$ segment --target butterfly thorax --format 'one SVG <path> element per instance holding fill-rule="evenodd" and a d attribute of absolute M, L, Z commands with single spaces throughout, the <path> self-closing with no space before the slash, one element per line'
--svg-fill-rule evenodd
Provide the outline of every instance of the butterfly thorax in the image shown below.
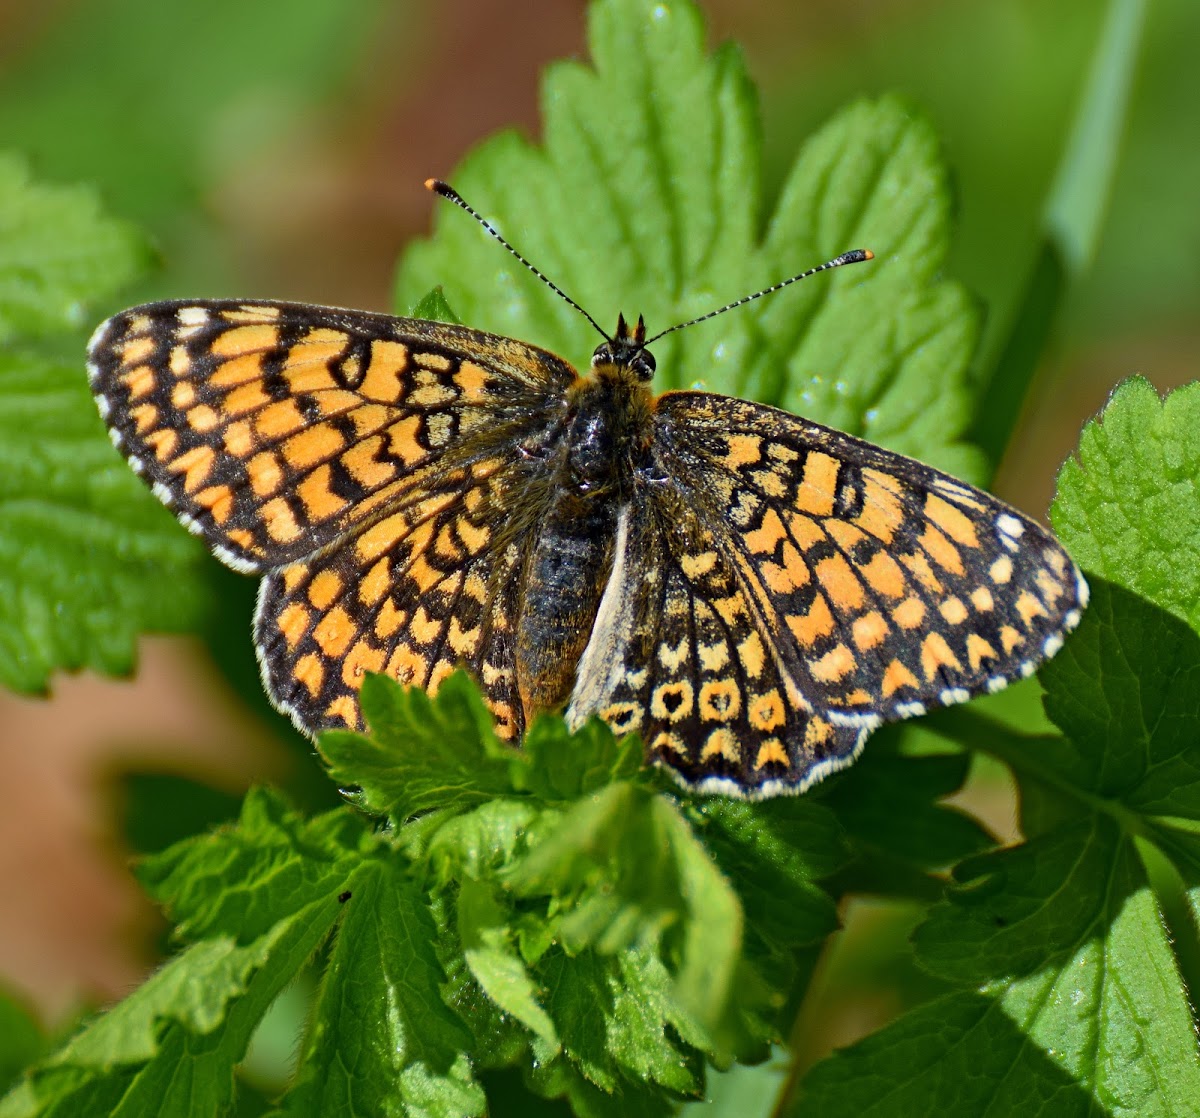
<path fill-rule="evenodd" d="M 563 484 L 583 494 L 597 496 L 601 490 L 615 493 L 619 499 L 627 499 L 634 477 L 646 464 L 653 437 L 653 397 L 646 385 L 622 366 L 606 365 L 593 368 L 593 376 L 581 379 L 568 391 L 569 417 L 563 439 L 565 474 Z"/>
<path fill-rule="evenodd" d="M 577 667 L 591 633 L 593 622 L 613 565 L 613 547 L 619 510 L 632 500 L 649 467 L 653 438 L 653 399 L 643 370 L 619 359 L 593 361 L 591 376 L 579 378 L 568 391 L 568 415 L 554 446 L 546 448 L 546 466 L 554 472 L 525 572 L 523 602 L 537 602 L 537 609 L 522 611 L 517 640 L 517 678 L 526 720 L 538 711 L 562 706 L 571 692 Z"/>

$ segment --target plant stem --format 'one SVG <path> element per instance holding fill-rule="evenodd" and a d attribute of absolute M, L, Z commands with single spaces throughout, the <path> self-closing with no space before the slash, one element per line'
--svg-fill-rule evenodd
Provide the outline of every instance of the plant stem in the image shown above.
<path fill-rule="evenodd" d="M 987 385 L 973 437 L 995 466 L 999 461 L 1015 426 L 1070 282 L 1082 276 L 1094 257 L 1115 174 L 1145 16 L 1146 0 L 1111 0 L 1068 140 L 1040 218 L 1041 236 L 1023 298 L 994 368 L 986 377 Z"/>

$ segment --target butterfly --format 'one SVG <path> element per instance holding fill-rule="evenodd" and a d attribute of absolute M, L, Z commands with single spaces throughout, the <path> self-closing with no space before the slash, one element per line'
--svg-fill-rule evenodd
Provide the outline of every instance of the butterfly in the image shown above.
<path fill-rule="evenodd" d="M 357 693 L 368 671 L 433 690 L 461 664 L 477 679 L 502 738 L 516 743 L 536 713 L 562 709 L 573 726 L 596 714 L 620 734 L 638 732 L 651 759 L 697 790 L 753 798 L 803 790 L 854 759 L 877 726 L 1000 689 L 1055 653 L 1087 604 L 1087 585 L 1066 552 L 1045 528 L 995 498 L 916 461 L 770 406 L 699 391 L 651 392 L 655 366 L 643 322 L 619 325 L 594 352 L 587 374 L 537 346 L 457 325 L 283 301 L 161 301 L 123 311 L 98 327 L 89 346 L 90 384 L 116 446 L 162 501 L 230 567 L 262 578 L 253 633 L 267 693 L 303 732 L 362 725 Z M 729 306 L 733 307 L 821 269 L 871 258 L 858 250 Z M 429 184 L 473 215 L 524 264 L 524 258 L 446 185 Z"/>

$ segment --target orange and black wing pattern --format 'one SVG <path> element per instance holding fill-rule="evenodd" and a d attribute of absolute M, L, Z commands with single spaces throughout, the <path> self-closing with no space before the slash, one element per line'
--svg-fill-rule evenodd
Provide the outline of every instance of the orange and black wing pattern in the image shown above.
<path fill-rule="evenodd" d="M 361 728 L 358 694 L 366 671 L 382 672 L 432 693 L 457 666 L 467 666 L 480 684 L 502 738 L 514 741 L 525 726 L 513 668 L 521 573 L 529 540 L 512 534 L 510 501 L 527 483 L 528 464 L 494 457 L 442 473 L 435 488 L 395 507 L 364 530 L 317 555 L 269 573 L 261 585 L 254 632 L 264 680 L 274 702 L 309 732 L 331 727 Z"/>
<path fill-rule="evenodd" d="M 1061 546 L 1044 528 L 992 497 L 915 461 L 769 407 L 703 392 L 667 393 L 657 401 L 654 464 L 638 498 L 624 513 L 614 572 L 576 686 L 570 714 L 577 721 L 595 712 L 617 727 L 641 731 L 652 757 L 700 789 L 756 797 L 803 789 L 852 760 L 878 725 L 1000 689 L 1055 653 L 1086 605 L 1087 585 Z"/>
<path fill-rule="evenodd" d="M 515 517 L 509 502 L 539 491 L 527 475 L 542 467 L 542 449 L 557 436 L 575 370 L 541 349 L 453 325 L 288 303 L 214 301 L 152 304 L 124 312 L 99 327 L 88 351 L 92 387 L 117 447 L 175 514 L 229 566 L 264 575 L 255 625 L 256 645 L 268 693 L 304 732 L 361 724 L 357 695 L 365 671 L 377 670 L 432 690 L 456 665 L 465 664 L 479 678 L 504 738 L 515 738 L 523 726 L 512 670 L 516 599 L 526 540 L 537 513 Z"/>
<path fill-rule="evenodd" d="M 624 510 L 619 526 L 614 565 L 588 648 L 581 662 L 567 718 L 576 724 L 596 713 L 618 732 L 639 732 L 651 758 L 700 791 L 755 797 L 802 787 L 856 753 L 867 731 L 832 721 L 808 703 L 784 665 L 784 651 L 723 537 L 726 529 L 709 527 L 678 487 L 660 483 Z"/>
<path fill-rule="evenodd" d="M 229 565 L 244 572 L 260 572 L 311 555 L 396 503 L 432 485 L 449 458 L 462 465 L 505 444 L 513 451 L 526 438 L 536 445 L 555 421 L 574 370 L 553 355 L 518 342 L 453 325 L 300 304 L 219 300 L 157 303 L 130 309 L 102 323 L 88 346 L 91 386 L 116 446 L 167 505 Z"/>
<path fill-rule="evenodd" d="M 124 312 L 99 327 L 89 349 L 92 386 L 115 443 L 163 501 L 232 568 L 264 574 L 254 636 L 271 698 L 304 730 L 360 725 L 357 693 L 368 670 L 433 690 L 460 663 L 478 678 L 503 738 L 517 740 L 540 689 L 517 680 L 523 662 L 557 677 L 575 666 L 520 656 L 567 625 L 580 628 L 559 644 L 582 648 L 567 713 L 574 722 L 598 713 L 619 732 L 637 730 L 653 758 L 699 789 L 755 797 L 802 789 L 853 758 L 877 725 L 998 689 L 1055 653 L 1086 603 L 1087 584 L 1048 531 L 997 500 L 922 464 L 772 408 L 701 392 L 670 393 L 636 407 L 541 349 L 458 326 L 298 304 L 228 301 L 155 303 Z M 595 501 L 611 501 L 615 540 L 566 531 L 558 521 Z M 612 564 L 595 610 L 576 608 L 564 572 L 598 568 Z M 629 462 L 616 452 L 612 434 L 644 423 L 629 445 Z M 530 579 L 531 555 L 545 578 Z"/>

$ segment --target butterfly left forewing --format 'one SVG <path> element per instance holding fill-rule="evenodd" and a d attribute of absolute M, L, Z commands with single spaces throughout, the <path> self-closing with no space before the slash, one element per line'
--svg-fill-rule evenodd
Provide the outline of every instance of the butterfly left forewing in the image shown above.
<path fill-rule="evenodd" d="M 760 605 L 778 639 L 785 669 L 809 704 L 840 724 L 870 726 L 1001 688 L 1056 652 L 1086 603 L 1086 583 L 1063 549 L 1044 528 L 989 495 L 907 458 L 775 409 L 704 393 L 677 393 L 659 400 L 664 469 L 721 535 L 743 584 Z"/>

